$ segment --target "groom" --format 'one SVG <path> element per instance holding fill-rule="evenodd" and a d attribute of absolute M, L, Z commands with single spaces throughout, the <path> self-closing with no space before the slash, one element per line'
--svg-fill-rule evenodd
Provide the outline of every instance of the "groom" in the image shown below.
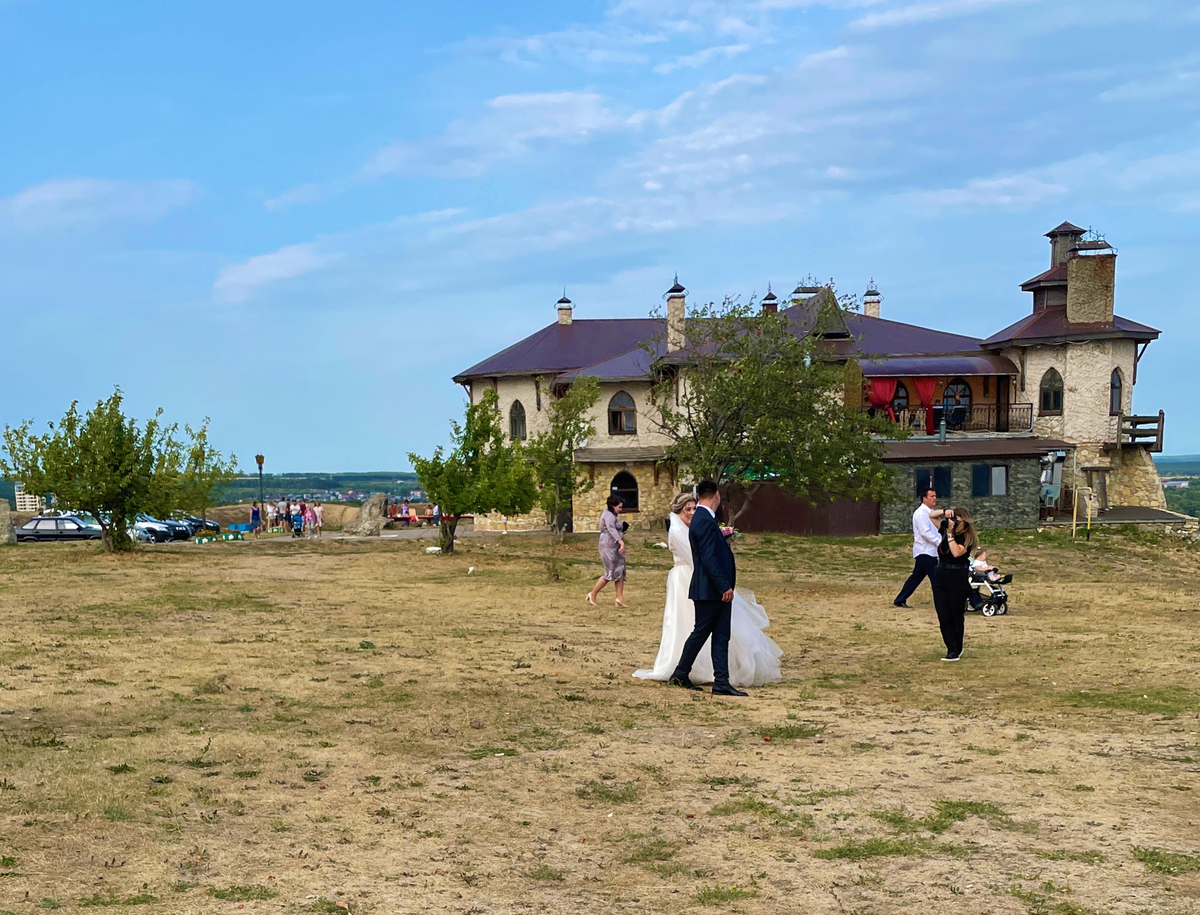
<path fill-rule="evenodd" d="M 690 670 L 706 640 L 712 636 L 711 653 L 714 676 L 713 694 L 744 697 L 748 694 L 733 687 L 729 682 L 728 653 L 730 636 L 732 603 L 736 581 L 736 567 L 733 553 L 722 534 L 716 519 L 716 512 L 720 504 L 720 495 L 717 483 L 709 478 L 699 481 L 696 490 L 698 505 L 689 529 L 689 539 L 693 555 L 694 569 L 688 594 L 695 607 L 695 627 L 685 644 L 679 663 L 668 681 L 672 685 L 695 690 L 701 689 L 689 679 Z"/>

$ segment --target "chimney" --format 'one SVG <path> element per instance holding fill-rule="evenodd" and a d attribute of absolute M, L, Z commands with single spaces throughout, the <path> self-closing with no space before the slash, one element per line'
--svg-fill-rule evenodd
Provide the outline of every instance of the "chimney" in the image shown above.
<path fill-rule="evenodd" d="M 791 294 L 791 305 L 796 306 L 818 294 L 822 288 L 812 276 L 810 276 L 798 284 Z"/>
<path fill-rule="evenodd" d="M 1116 252 L 1105 242 L 1079 242 L 1071 249 L 1067 262 L 1067 319 L 1069 324 L 1111 324 L 1114 317 L 1114 297 Z"/>
<path fill-rule="evenodd" d="M 770 282 L 768 285 L 768 292 L 762 300 L 761 307 L 764 314 L 778 314 L 778 297 L 773 293 Z"/>
<path fill-rule="evenodd" d="M 1070 250 L 1077 245 L 1081 237 L 1085 234 L 1085 230 L 1066 221 L 1045 234 L 1051 241 L 1051 258 L 1050 267 L 1054 268 L 1063 264 L 1068 260 Z"/>
<path fill-rule="evenodd" d="M 863 300 L 863 314 L 873 318 L 879 318 L 882 297 L 877 288 L 873 278 L 872 278 L 864 295 Z"/>
<path fill-rule="evenodd" d="M 557 323 L 560 325 L 571 325 L 573 318 L 573 309 L 571 301 L 566 295 L 564 290 L 563 296 L 557 301 Z"/>
<path fill-rule="evenodd" d="M 665 295 L 667 302 L 667 352 L 674 352 L 683 348 L 686 344 L 686 289 L 679 283 L 677 273 L 674 284 Z"/>

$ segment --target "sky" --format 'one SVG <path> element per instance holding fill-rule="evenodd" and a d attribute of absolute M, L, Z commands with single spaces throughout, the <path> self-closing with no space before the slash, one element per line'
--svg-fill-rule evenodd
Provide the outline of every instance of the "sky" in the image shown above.
<path fill-rule="evenodd" d="M 249 469 L 260 451 L 270 472 L 399 469 L 443 441 L 465 398 L 451 376 L 555 320 L 554 303 L 566 289 L 578 318 L 648 315 L 678 273 L 693 303 L 787 291 L 809 274 L 860 294 L 874 278 L 888 318 L 984 337 L 1027 314 L 1031 301 L 1018 284 L 1049 266 L 1045 232 L 1065 219 L 1100 232 L 1118 249 L 1117 313 L 1163 330 L 1140 365 L 1134 410 L 1167 413 L 1167 453 L 1200 453 L 1200 423 L 1186 382 L 1200 332 L 1193 270 L 1200 248 L 1200 10 L 1198 0 L 611 0 L 607 2 L 219 2 L 0 0 L 0 311 L 11 379 L 0 402 L 0 424 L 57 419 L 74 398 L 88 404 L 120 387 L 136 417 L 160 407 L 180 423 L 210 417 L 212 442 Z"/>

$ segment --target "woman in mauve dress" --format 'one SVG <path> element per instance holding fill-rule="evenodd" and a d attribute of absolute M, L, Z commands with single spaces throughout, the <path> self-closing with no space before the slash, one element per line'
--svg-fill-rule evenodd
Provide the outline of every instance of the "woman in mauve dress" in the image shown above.
<path fill-rule="evenodd" d="M 623 502 L 619 496 L 610 495 L 600 521 L 599 553 L 605 570 L 585 599 L 589 604 L 596 606 L 596 597 L 609 581 L 615 582 L 616 592 L 615 604 L 620 607 L 626 607 L 623 597 L 624 584 L 626 576 L 625 563 L 626 546 L 623 537 L 622 526 L 617 517 L 623 507 Z"/>

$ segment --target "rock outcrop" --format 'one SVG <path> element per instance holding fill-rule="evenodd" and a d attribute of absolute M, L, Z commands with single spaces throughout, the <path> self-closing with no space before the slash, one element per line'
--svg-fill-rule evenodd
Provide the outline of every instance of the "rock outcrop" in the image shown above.
<path fill-rule="evenodd" d="M 17 543 L 17 539 L 12 521 L 10 503 L 5 499 L 0 499 L 0 545 L 12 545 Z"/>
<path fill-rule="evenodd" d="M 377 494 L 371 496 L 364 502 L 356 516 L 345 524 L 343 528 L 344 533 L 356 536 L 378 536 L 386 520 L 385 513 L 386 496 Z"/>

